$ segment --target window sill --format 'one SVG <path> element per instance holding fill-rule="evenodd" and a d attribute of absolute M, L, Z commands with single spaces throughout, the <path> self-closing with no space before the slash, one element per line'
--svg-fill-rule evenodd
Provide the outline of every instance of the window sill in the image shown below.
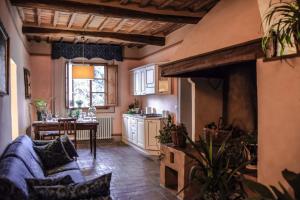
<path fill-rule="evenodd" d="M 108 109 L 112 107 L 116 107 L 116 105 L 111 105 L 109 106 L 96 106 L 96 109 Z M 79 107 L 81 108 L 77 107 L 67 107 L 67 109 L 83 109 L 85 111 L 86 109 L 86 111 L 90 108 L 88 107 Z"/>

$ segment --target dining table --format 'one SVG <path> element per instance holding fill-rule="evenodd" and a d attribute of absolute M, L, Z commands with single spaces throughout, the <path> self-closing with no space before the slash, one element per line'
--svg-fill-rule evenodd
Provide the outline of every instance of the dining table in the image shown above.
<path fill-rule="evenodd" d="M 91 120 L 77 120 L 76 123 L 76 130 L 88 130 L 90 134 L 89 133 L 90 149 L 92 154 L 93 154 L 95 160 L 96 158 L 96 136 L 97 130 L 99 123 L 98 121 L 94 119 L 89 119 Z M 59 131 L 59 124 L 57 120 L 51 120 L 49 121 L 34 121 L 32 124 L 32 126 L 34 130 L 34 137 L 36 140 L 40 140 L 41 139 L 41 135 L 40 132 L 43 131 Z"/>

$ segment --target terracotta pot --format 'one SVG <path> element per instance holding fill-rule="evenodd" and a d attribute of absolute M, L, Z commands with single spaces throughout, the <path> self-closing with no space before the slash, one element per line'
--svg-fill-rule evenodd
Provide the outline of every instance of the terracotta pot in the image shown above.
<path fill-rule="evenodd" d="M 172 137 L 172 141 L 175 147 L 176 146 L 183 148 L 186 146 L 186 139 L 184 135 L 183 136 L 182 132 L 174 130 L 174 131 L 171 132 Z"/>

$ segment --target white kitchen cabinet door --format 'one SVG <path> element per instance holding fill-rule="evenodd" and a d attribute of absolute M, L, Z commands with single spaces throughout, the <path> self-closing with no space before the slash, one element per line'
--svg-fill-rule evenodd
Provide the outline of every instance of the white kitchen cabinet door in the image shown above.
<path fill-rule="evenodd" d="M 131 120 L 131 126 L 130 124 L 131 132 L 130 130 L 131 137 L 131 141 L 135 144 L 137 144 L 137 119 L 133 118 Z"/>
<path fill-rule="evenodd" d="M 140 69 L 140 74 L 141 78 L 140 79 L 141 90 L 140 94 L 142 95 L 145 95 L 146 93 L 146 70 L 144 69 Z"/>
<path fill-rule="evenodd" d="M 132 117 L 128 118 L 128 139 L 131 143 L 133 140 L 133 133 L 135 130 L 134 122 L 135 122 L 134 118 L 130 118 Z"/>
<path fill-rule="evenodd" d="M 151 65 L 151 66 L 146 67 L 145 72 L 145 90 L 146 94 L 155 94 L 155 86 L 156 78 L 155 73 L 156 75 L 155 70 L 155 65 Z"/>
<path fill-rule="evenodd" d="M 136 70 L 135 72 L 134 70 L 134 95 L 141 95 L 141 72 L 140 70 Z"/>
<path fill-rule="evenodd" d="M 158 141 L 155 137 L 159 135 L 159 131 L 161 127 L 161 123 L 160 120 L 145 120 L 146 132 L 145 137 L 146 135 L 146 149 L 151 150 L 159 150 L 159 145 Z"/>
<path fill-rule="evenodd" d="M 138 134 L 137 145 L 143 148 L 145 148 L 145 124 L 144 120 L 138 120 L 137 123 L 137 132 Z"/>
<path fill-rule="evenodd" d="M 128 117 L 123 117 L 122 132 L 122 136 L 123 140 L 126 140 L 127 142 L 128 138 Z"/>

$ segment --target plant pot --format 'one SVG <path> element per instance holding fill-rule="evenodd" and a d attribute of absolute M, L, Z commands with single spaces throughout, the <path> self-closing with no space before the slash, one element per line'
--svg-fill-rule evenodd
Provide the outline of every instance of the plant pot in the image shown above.
<path fill-rule="evenodd" d="M 273 32 L 271 37 L 268 43 L 267 44 L 266 53 L 265 51 L 265 56 L 268 58 L 276 57 L 277 55 L 277 43 L 278 41 L 277 36 L 275 32 Z"/>
<path fill-rule="evenodd" d="M 175 147 L 176 146 L 183 148 L 186 146 L 186 139 L 184 135 L 183 136 L 182 132 L 174 130 L 174 131 L 171 132 L 172 137 L 172 141 Z"/>

